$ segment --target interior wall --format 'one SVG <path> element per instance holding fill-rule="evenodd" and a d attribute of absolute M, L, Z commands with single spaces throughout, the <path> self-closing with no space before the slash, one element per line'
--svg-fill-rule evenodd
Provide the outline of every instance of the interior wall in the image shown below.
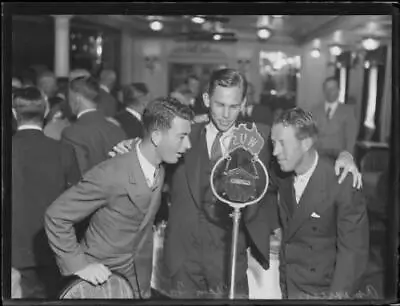
<path fill-rule="evenodd" d="M 228 67 L 242 70 L 246 75 L 249 81 L 254 84 L 256 97 L 261 93 L 261 76 L 259 70 L 259 54 L 260 50 L 269 51 L 281 51 L 291 56 L 300 54 L 300 50 L 297 46 L 269 44 L 266 43 L 262 45 L 257 42 L 224 43 L 202 42 L 198 43 L 188 42 L 180 42 L 169 39 L 149 39 L 141 37 L 136 37 L 132 35 L 123 35 L 123 45 L 121 55 L 123 59 L 121 63 L 121 80 L 123 84 L 131 82 L 145 82 L 149 88 L 152 97 L 164 96 L 168 94 L 168 89 L 169 63 L 173 62 L 190 63 L 212 63 L 224 65 Z M 153 72 L 146 68 L 145 58 L 146 54 L 152 53 L 159 54 L 157 63 Z M 242 65 L 238 64 L 238 59 L 249 60 L 249 62 Z M 132 47 L 123 47 L 129 45 L 130 43 Z"/>

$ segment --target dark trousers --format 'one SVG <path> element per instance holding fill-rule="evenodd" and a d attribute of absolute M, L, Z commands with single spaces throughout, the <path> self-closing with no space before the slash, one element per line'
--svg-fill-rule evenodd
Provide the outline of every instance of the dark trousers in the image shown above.
<path fill-rule="evenodd" d="M 18 270 L 21 274 L 21 279 L 22 299 L 57 299 L 61 289 L 63 285 L 62 277 L 57 267 L 32 267 L 28 268 L 22 268 Z"/>
<path fill-rule="evenodd" d="M 172 289 L 170 293 L 170 298 L 197 299 L 226 299 L 229 297 L 230 279 L 226 272 L 221 266 L 208 263 L 207 264 L 203 264 L 198 261 L 191 260 L 187 260 L 172 277 Z M 248 299 L 248 282 L 246 273 L 238 273 L 242 269 L 238 268 L 236 273 L 235 290 L 235 299 Z"/>

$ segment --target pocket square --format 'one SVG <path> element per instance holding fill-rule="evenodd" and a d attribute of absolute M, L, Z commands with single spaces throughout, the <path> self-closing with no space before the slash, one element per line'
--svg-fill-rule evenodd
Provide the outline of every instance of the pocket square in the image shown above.
<path fill-rule="evenodd" d="M 318 213 L 313 212 L 311 215 L 312 218 L 320 218 L 320 215 L 316 214 Z"/>

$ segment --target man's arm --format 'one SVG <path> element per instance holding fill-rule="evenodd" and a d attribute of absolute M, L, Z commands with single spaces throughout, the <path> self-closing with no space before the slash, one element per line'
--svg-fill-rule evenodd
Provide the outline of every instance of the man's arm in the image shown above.
<path fill-rule="evenodd" d="M 76 156 L 76 157 L 80 171 L 81 174 L 84 174 L 88 169 L 89 168 L 88 163 L 89 165 L 88 159 L 87 152 L 83 145 L 76 140 L 70 133 L 68 128 L 63 130 L 61 137 L 61 141 L 72 146 L 74 149 Z"/>
<path fill-rule="evenodd" d="M 348 179 L 343 183 L 343 187 L 339 190 L 336 202 L 337 208 L 337 246 L 336 265 L 330 289 L 330 294 L 354 294 L 360 284 L 360 281 L 365 271 L 368 260 L 369 252 L 369 228 L 366 204 L 361 192 L 352 189 L 350 180 Z"/>
<path fill-rule="evenodd" d="M 345 128 L 346 148 L 346 149 L 349 153 L 354 154 L 354 152 L 358 131 L 358 126 L 354 108 L 355 107 L 351 106 L 347 114 Z"/>
<path fill-rule="evenodd" d="M 65 190 L 69 188 L 79 182 L 81 175 L 80 171 L 76 157 L 73 147 L 67 144 L 63 144 L 64 148 L 63 149 L 63 163 L 66 186 L 65 185 Z"/>
<path fill-rule="evenodd" d="M 49 243 L 56 256 L 61 272 L 65 275 L 70 275 L 88 266 L 88 264 L 81 248 L 77 241 L 74 224 L 82 220 L 101 207 L 107 204 L 107 187 L 105 183 L 108 176 L 102 167 L 97 166 L 88 172 L 80 182 L 66 191 L 50 205 L 45 214 L 44 222 L 46 233 L 48 237 Z"/>

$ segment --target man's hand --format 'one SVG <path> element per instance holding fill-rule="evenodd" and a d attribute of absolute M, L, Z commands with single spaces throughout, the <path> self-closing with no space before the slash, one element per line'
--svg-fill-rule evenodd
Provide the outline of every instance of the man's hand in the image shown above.
<path fill-rule="evenodd" d="M 344 169 L 343 170 L 339 178 L 338 183 L 341 184 L 344 180 L 348 174 L 350 172 L 353 176 L 353 187 L 359 189 L 362 187 L 362 176 L 354 162 L 353 156 L 348 152 L 344 151 L 339 154 L 339 156 L 335 163 L 335 171 L 336 175 L 340 174 L 341 169 Z"/>
<path fill-rule="evenodd" d="M 137 138 L 136 139 L 132 139 L 124 140 L 119 143 L 113 147 L 112 151 L 111 151 L 107 154 L 111 157 L 115 157 L 117 155 L 121 155 L 130 152 L 132 149 L 132 144 Z"/>
<path fill-rule="evenodd" d="M 94 285 L 98 285 L 103 283 L 108 280 L 108 279 L 111 275 L 111 272 L 107 267 L 100 263 L 93 263 L 78 271 L 74 273 L 74 274 L 78 276 L 82 279 L 89 282 Z"/>

